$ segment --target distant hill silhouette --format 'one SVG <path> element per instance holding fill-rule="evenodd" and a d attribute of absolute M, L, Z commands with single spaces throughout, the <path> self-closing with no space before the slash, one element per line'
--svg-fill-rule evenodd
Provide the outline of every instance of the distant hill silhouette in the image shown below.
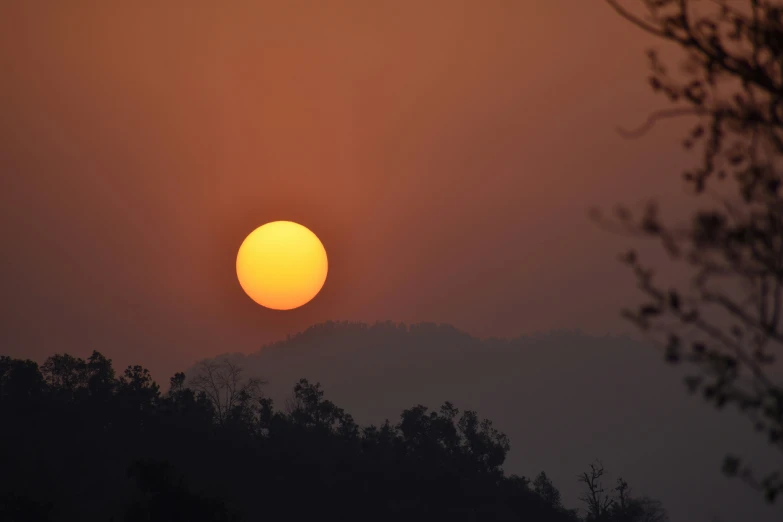
<path fill-rule="evenodd" d="M 200 362 L 186 374 L 177 372 L 163 389 L 142 365 L 130 365 L 121 372 L 98 350 L 85 359 L 57 353 L 40 363 L 0 355 L 0 521 L 84 520 L 209 522 L 271 519 L 412 520 L 532 520 L 555 522 L 666 522 L 667 503 L 674 503 L 671 521 L 705 520 L 722 510 L 721 520 L 774 520 L 775 511 L 730 512 L 738 492 L 749 492 L 722 478 L 711 464 L 728 447 L 753 447 L 727 428 L 726 415 L 714 416 L 700 403 L 682 400 L 682 388 L 649 348 L 624 338 L 592 338 L 572 331 L 515 340 L 479 340 L 446 325 L 357 324 L 327 322 L 249 355 L 232 355 Z"/>
<path fill-rule="evenodd" d="M 290 395 L 292 386 L 300 377 L 321 383 L 331 399 L 361 423 L 397 422 L 400 411 L 416 403 L 434 407 L 448 400 L 465 409 L 476 409 L 510 437 L 512 448 L 505 466 L 506 471 L 530 477 L 544 468 L 562 492 L 566 505 L 578 505 L 577 495 L 582 492 L 575 475 L 597 456 L 611 469 L 623 474 L 637 489 L 663 500 L 674 520 L 708 520 L 718 514 L 722 520 L 775 520 L 775 511 L 754 501 L 753 493 L 722 477 L 717 466 L 726 452 L 739 448 L 759 447 L 757 453 L 746 457 L 762 459 L 769 454 L 739 418 L 716 414 L 697 397 L 687 398 L 681 374 L 663 363 L 661 355 L 650 346 L 626 337 L 594 337 L 570 330 L 514 339 L 478 339 L 449 325 L 428 323 L 406 325 L 387 321 L 371 324 L 327 321 L 249 354 L 225 354 L 215 359 L 227 358 L 244 368 L 248 375 L 266 379 L 265 393 L 281 406 Z M 732 509 L 736 505 L 758 507 L 753 513 Z"/>

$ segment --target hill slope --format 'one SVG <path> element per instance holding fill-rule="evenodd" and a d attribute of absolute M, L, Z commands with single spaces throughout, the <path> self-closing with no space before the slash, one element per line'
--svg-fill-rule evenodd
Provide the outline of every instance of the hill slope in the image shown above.
<path fill-rule="evenodd" d="M 367 324 L 332 321 L 315 325 L 302 332 L 250 354 L 225 354 L 246 369 L 247 374 L 268 380 L 265 391 L 281 407 L 299 377 L 321 382 L 329 399 L 353 415 L 359 423 L 381 423 L 387 418 L 395 422 L 401 410 L 420 403 L 435 408 L 447 399 L 461 409 L 474 409 L 511 437 L 512 449 L 505 467 L 508 472 L 530 476 L 544 469 L 561 489 L 568 506 L 578 506 L 579 485 L 574 477 L 596 458 L 602 459 L 608 470 L 624 476 L 638 491 L 662 499 L 674 520 L 707 521 L 717 514 L 724 521 L 747 519 L 760 521 L 777 519 L 780 509 L 767 507 L 743 485 L 720 476 L 720 465 L 725 452 L 754 448 L 754 454 L 742 453 L 760 460 L 771 454 L 743 420 L 731 412 L 715 413 L 697 397 L 687 397 L 678 371 L 666 366 L 655 349 L 627 338 L 591 337 L 575 332 L 556 332 L 545 335 L 507 340 L 480 340 L 450 326 L 427 323 L 409 325 L 386 323 Z"/>

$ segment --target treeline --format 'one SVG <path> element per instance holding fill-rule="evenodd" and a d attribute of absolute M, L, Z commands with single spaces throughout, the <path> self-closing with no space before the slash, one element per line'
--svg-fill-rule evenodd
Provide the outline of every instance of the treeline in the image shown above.
<path fill-rule="evenodd" d="M 507 437 L 472 411 L 461 411 L 447 402 L 436 412 L 419 405 L 402 412 L 398 423 L 359 427 L 347 412 L 326 399 L 320 386 L 301 379 L 281 410 L 262 394 L 263 382 L 243 377 L 241 369 L 227 361 L 202 363 L 191 379 L 178 372 L 164 394 L 142 366 L 130 366 L 118 377 L 110 360 L 96 351 L 86 360 L 66 355 L 53 355 L 41 366 L 32 361 L 0 357 L 0 521 L 176 521 L 305 520 L 309 519 L 394 521 L 413 520 L 575 522 L 579 520 L 610 522 L 663 522 L 667 515 L 657 501 L 633 497 L 622 479 L 614 487 L 602 485 L 603 468 L 595 464 L 579 478 L 585 484 L 584 510 L 564 509 L 559 492 L 543 472 L 534 480 L 504 474 L 502 466 L 510 447 Z"/>

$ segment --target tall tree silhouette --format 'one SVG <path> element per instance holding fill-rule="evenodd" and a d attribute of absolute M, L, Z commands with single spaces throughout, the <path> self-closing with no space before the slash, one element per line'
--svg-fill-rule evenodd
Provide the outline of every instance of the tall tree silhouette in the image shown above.
<path fill-rule="evenodd" d="M 605 472 L 602 464 L 599 462 L 590 465 L 590 470 L 583 472 L 579 475 L 579 481 L 585 484 L 585 494 L 579 498 L 587 505 L 587 522 L 601 522 L 607 520 L 614 501 L 610 495 L 605 490 L 602 484 L 602 478 Z"/>
<path fill-rule="evenodd" d="M 780 181 L 783 143 L 783 8 L 778 1 L 756 0 L 699 2 L 691 0 L 606 0 L 618 14 L 648 33 L 681 49 L 680 69 L 664 63 L 655 50 L 649 50 L 651 88 L 666 97 L 673 107 L 652 114 L 645 125 L 627 136 L 641 136 L 660 118 L 689 117 L 695 121 L 682 146 L 698 153 L 698 163 L 683 174 L 686 184 L 698 197 L 688 226 L 674 226 L 663 223 L 653 203 L 639 216 L 622 207 L 614 217 L 596 216 L 604 225 L 640 236 L 659 240 L 672 259 L 688 267 L 693 275 L 691 286 L 679 289 L 658 282 L 652 270 L 631 250 L 622 259 L 631 268 L 646 299 L 640 306 L 624 311 L 625 316 L 664 345 L 667 362 L 685 362 L 697 369 L 685 383 L 720 409 L 729 404 L 738 406 L 772 445 L 783 451 L 783 389 L 773 370 L 783 342 L 780 322 L 783 304 L 783 201 Z M 723 470 L 731 475 L 739 475 L 763 492 L 770 503 L 783 489 L 783 475 L 778 471 L 759 478 L 735 457 L 727 457 Z"/>

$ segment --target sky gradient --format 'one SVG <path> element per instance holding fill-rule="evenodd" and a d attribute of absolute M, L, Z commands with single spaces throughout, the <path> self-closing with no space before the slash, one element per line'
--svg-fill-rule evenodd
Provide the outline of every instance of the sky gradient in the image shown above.
<path fill-rule="evenodd" d="M 4 353 L 40 359 L 56 351 L 85 355 L 98 348 L 121 365 L 142 362 L 162 381 L 198 359 L 227 351 L 247 351 L 326 319 L 448 322 L 476 336 L 509 336 L 571 327 L 597 333 L 627 331 L 618 310 L 637 301 L 632 279 L 614 259 L 628 241 L 601 230 L 587 219 L 588 208 L 660 199 L 669 210 L 682 192 L 679 173 L 687 158 L 679 149 L 678 125 L 663 125 L 639 141 L 619 137 L 616 126 L 635 127 L 663 103 L 647 88 L 644 50 L 651 41 L 599 1 L 563 0 L 552 2 L 319 2 L 193 2 L 119 6 L 98 2 L 12 2 L 0 7 L 0 109 L 1 232 L 4 239 L 0 288 L 9 307 L 1 319 Z M 319 297 L 299 310 L 278 313 L 259 307 L 242 292 L 233 269 L 241 239 L 259 225 L 275 220 L 299 221 L 320 236 L 329 254 L 329 276 Z"/>
<path fill-rule="evenodd" d="M 684 218 L 689 207 L 679 173 L 693 161 L 680 147 L 685 122 L 666 122 L 636 141 L 623 138 L 616 128 L 634 128 L 667 102 L 649 89 L 645 50 L 655 42 L 598 0 L 387 1 L 101 2 L 18 2 L 0 4 L 0 181 L 0 291 L 5 304 L 0 320 L 0 354 L 37 360 L 64 351 L 84 358 L 96 349 L 114 360 L 115 368 L 142 363 L 165 388 L 169 377 L 202 359 L 230 352 L 250 353 L 322 321 L 445 322 L 478 338 L 511 337 L 567 330 L 614 336 L 635 332 L 620 316 L 621 307 L 639 302 L 634 280 L 615 257 L 634 242 L 601 229 L 587 218 L 589 208 L 658 201 L 669 217 Z M 499 425 L 512 427 L 522 448 L 540 448 L 539 458 L 559 457 L 554 474 L 574 504 L 578 484 L 569 477 L 600 450 L 614 457 L 613 467 L 673 506 L 672 515 L 708 514 L 774 516 L 750 492 L 720 476 L 718 454 L 754 440 L 750 426 L 735 422 L 724 430 L 722 420 L 704 404 L 698 413 L 662 360 L 630 350 L 615 362 L 573 358 L 563 345 L 565 356 L 526 354 L 518 394 L 492 403 Z M 234 268 L 240 242 L 256 227 L 276 219 L 299 222 L 317 234 L 328 252 L 329 274 L 320 295 L 300 309 L 281 312 L 260 307 L 242 292 Z M 589 364 L 603 372 L 598 392 L 618 406 L 603 413 L 612 421 L 593 423 L 598 435 L 573 442 L 589 411 L 578 407 Z M 376 407 L 374 395 L 354 394 L 339 366 L 333 379 L 336 396 L 357 409 Z M 538 396 L 551 382 L 557 404 L 567 404 L 562 410 L 544 408 Z M 638 427 L 653 422 L 652 411 L 667 416 L 662 435 Z M 541 414 L 535 430 L 518 422 L 525 414 Z M 661 389 L 684 400 L 664 404 Z M 481 389 L 464 386 L 467 404 Z M 239 359 L 266 363 L 271 353 Z M 485 389 L 497 369 L 487 362 Z M 650 261 L 661 261 L 663 252 L 652 247 Z M 427 381 L 434 398 L 442 383 Z M 706 501 L 717 490 L 723 504 Z M 407 400 L 404 391 L 383 399 Z M 637 396 L 622 393 L 645 385 Z"/>

